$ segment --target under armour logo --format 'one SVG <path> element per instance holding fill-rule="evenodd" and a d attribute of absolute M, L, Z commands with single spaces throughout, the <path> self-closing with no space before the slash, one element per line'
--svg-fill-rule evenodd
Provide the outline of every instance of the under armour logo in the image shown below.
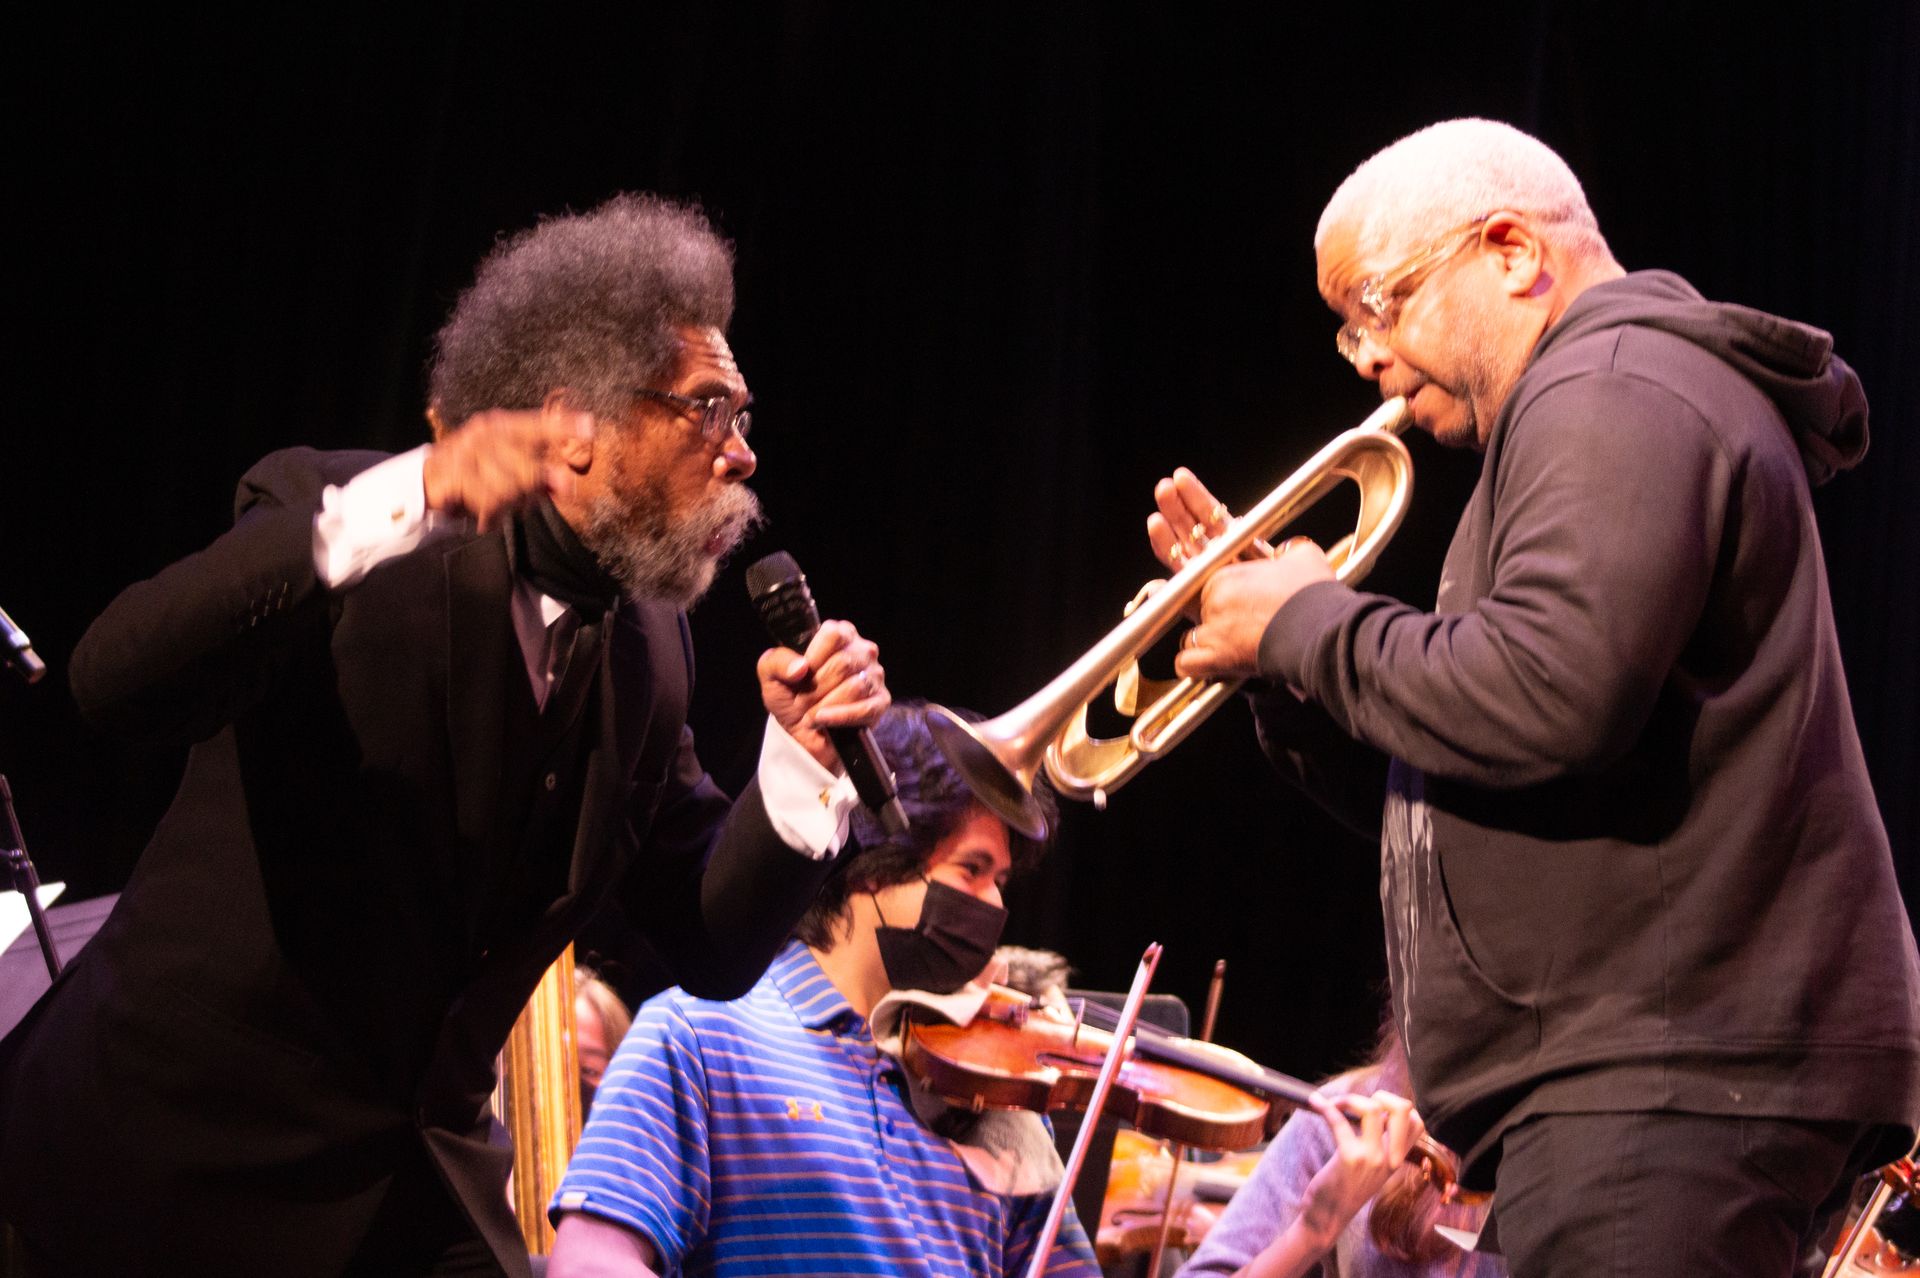
<path fill-rule="evenodd" d="M 818 1100 L 809 1101 L 794 1097 L 788 1097 L 786 1101 L 787 1109 L 787 1116 L 791 1121 L 807 1117 L 815 1121 L 823 1121 L 824 1117 L 822 1105 Z M 804 1108 L 810 1108 L 810 1113 L 803 1114 Z"/>

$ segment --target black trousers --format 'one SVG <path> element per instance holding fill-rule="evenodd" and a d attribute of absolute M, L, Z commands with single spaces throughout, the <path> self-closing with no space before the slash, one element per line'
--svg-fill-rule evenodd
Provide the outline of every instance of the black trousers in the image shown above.
<path fill-rule="evenodd" d="M 1525 1121 L 1504 1137 L 1494 1199 L 1498 1240 L 1513 1278 L 1709 1278 L 1788 1278 L 1822 1262 L 1819 1244 L 1861 1172 L 1871 1164 L 1879 1131 L 1859 1124 L 1663 1113 L 1545 1115 Z"/>

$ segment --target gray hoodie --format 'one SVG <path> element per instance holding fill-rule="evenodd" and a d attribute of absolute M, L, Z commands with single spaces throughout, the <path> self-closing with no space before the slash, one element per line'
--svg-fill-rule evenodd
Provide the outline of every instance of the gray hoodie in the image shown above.
<path fill-rule="evenodd" d="M 1438 1138 L 1468 1156 L 1470 1183 L 1489 1184 L 1502 1131 L 1532 1113 L 1655 1110 L 1911 1124 L 1920 1110 L 1920 965 L 1855 733 L 1808 488 L 1858 461 L 1866 446 L 1866 400 L 1826 333 L 1741 307 L 1710 303 L 1672 273 L 1643 271 L 1586 290 L 1543 338 L 1489 433 L 1483 472 L 1454 535 L 1433 613 L 1329 583 L 1304 590 L 1275 616 L 1262 642 L 1261 673 L 1306 691 L 1307 704 L 1273 694 L 1255 705 L 1269 754 L 1355 820 L 1355 780 L 1387 757 L 1385 797 L 1357 814 L 1380 835 L 1390 973 L 1420 1107 Z"/>

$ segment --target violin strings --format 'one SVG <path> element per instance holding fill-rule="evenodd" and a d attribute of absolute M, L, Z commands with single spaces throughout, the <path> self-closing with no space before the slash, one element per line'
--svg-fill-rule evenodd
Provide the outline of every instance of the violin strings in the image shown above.
<path fill-rule="evenodd" d="M 1302 1106 L 1313 1089 L 1311 1084 L 1251 1062 L 1239 1067 L 1225 1067 L 1220 1062 L 1195 1060 L 1195 1052 L 1187 1046 L 1192 1040 L 1144 1021 L 1136 1020 L 1134 1037 L 1165 1045 L 1162 1050 L 1181 1064 L 1248 1087 L 1288 1104 Z M 1084 1021 L 1097 1029 L 1112 1030 L 1119 1024 L 1119 1013 L 1105 1005 L 1082 998 L 1070 1000 Z"/>

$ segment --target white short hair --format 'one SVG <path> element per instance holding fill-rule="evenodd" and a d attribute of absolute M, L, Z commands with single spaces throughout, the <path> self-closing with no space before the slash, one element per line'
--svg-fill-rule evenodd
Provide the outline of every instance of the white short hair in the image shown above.
<path fill-rule="evenodd" d="M 1583 252 L 1609 254 L 1579 180 L 1558 154 L 1536 139 L 1505 123 L 1466 117 L 1434 124 L 1396 141 L 1361 164 L 1337 189 L 1321 216 L 1313 243 L 1318 251 L 1334 225 L 1352 228 L 1362 253 L 1411 252 L 1436 237 L 1501 209 L 1533 215 L 1561 229 L 1563 241 Z"/>

